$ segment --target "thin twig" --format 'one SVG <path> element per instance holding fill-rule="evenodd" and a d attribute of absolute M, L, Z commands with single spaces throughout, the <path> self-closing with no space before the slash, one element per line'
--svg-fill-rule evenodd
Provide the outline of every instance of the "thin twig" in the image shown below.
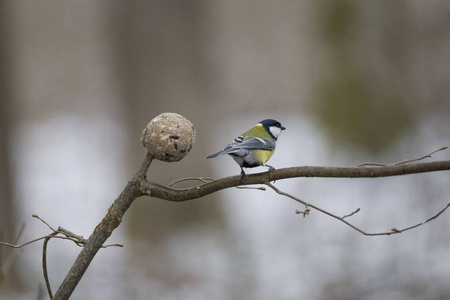
<path fill-rule="evenodd" d="M 188 181 L 202 181 L 200 182 L 205 183 L 210 182 L 215 180 L 213 178 L 205 177 L 186 177 L 188 178 L 184 178 L 176 180 L 169 184 L 168 186 L 171 187 L 176 184 L 181 182 Z"/>
<path fill-rule="evenodd" d="M 444 146 L 432 152 L 419 158 L 414 159 L 410 160 L 406 159 L 406 160 L 401 162 L 390 164 L 375 163 L 371 162 L 366 162 L 362 164 L 358 165 L 358 167 L 369 166 L 376 166 L 380 167 L 391 166 L 396 166 L 413 162 L 420 161 L 426 158 L 431 158 L 433 154 L 438 153 L 436 152 L 442 151 L 448 149 L 448 146 Z"/>
<path fill-rule="evenodd" d="M 9 252 L 4 259 L 2 249 L 0 249 L 0 285 L 4 276 L 4 274 L 7 274 L 9 269 L 10 269 L 19 253 L 15 252 Z M 17 243 L 24 231 L 25 227 L 25 223 L 22 223 L 18 232 L 14 240 L 14 243 Z M 3 232 L 1 232 L 1 236 L 0 240 L 4 239 L 3 238 Z"/>
<path fill-rule="evenodd" d="M 68 238 L 68 239 L 72 240 L 79 246 L 85 245 L 86 239 L 82 238 L 84 237 L 79 235 L 73 233 L 73 232 L 67 230 L 60 226 L 59 225 L 57 232 L 62 234 Z"/>
<path fill-rule="evenodd" d="M 119 243 L 115 243 L 117 244 L 111 244 L 102 246 L 101 248 L 117 247 L 124 247 L 124 245 Z"/>
<path fill-rule="evenodd" d="M 431 158 L 433 154 L 438 153 L 436 152 L 442 151 L 448 149 L 448 146 L 444 146 L 422 157 L 416 159 L 410 160 L 406 160 L 402 162 L 396 163 L 393 165 L 399 165 L 413 162 L 422 160 L 426 158 Z"/>
<path fill-rule="evenodd" d="M 58 231 L 53 228 L 45 221 L 36 214 L 34 214 L 31 216 L 38 219 L 42 222 L 54 232 L 55 232 Z"/>
<path fill-rule="evenodd" d="M 0 242 L 0 246 L 1 245 L 13 248 L 21 248 L 28 245 L 41 240 L 46 238 L 48 236 L 43 236 L 27 242 L 22 244 L 16 245 L 18 244 L 12 244 L 4 242 Z"/>
<path fill-rule="evenodd" d="M 429 222 L 435 219 L 441 215 L 450 205 L 450 203 L 448 203 L 442 210 L 435 215 L 424 222 L 424 224 Z"/>
<path fill-rule="evenodd" d="M 46 285 L 48 294 L 49 294 L 50 299 L 53 299 L 53 295 L 51 289 L 50 283 L 48 278 L 47 263 L 47 257 L 46 259 L 47 253 L 47 245 L 50 239 L 58 234 L 59 233 L 55 231 L 49 235 L 44 239 L 43 246 L 42 260 L 43 272 Z"/>
<path fill-rule="evenodd" d="M 172 182 L 167 186 L 170 187 L 171 187 L 178 183 L 188 181 L 199 181 L 203 183 L 206 183 L 214 181 L 215 179 L 208 177 L 186 177 L 188 178 L 184 178 L 176 180 Z M 236 186 L 237 189 L 253 189 L 265 191 L 266 190 L 265 187 L 261 186 L 262 187 L 241 186 Z M 200 185 L 197 185 L 192 187 L 195 188 L 202 186 Z"/>
<path fill-rule="evenodd" d="M 396 233 L 399 233 L 416 228 L 425 224 L 435 219 L 441 215 L 450 205 L 450 203 L 448 203 L 444 208 L 435 215 L 423 222 L 400 230 L 396 228 L 395 227 L 390 230 L 394 232 Z"/>
<path fill-rule="evenodd" d="M 1 245 L 13 248 L 21 248 L 28 245 L 39 241 L 48 238 L 48 237 L 53 238 L 65 240 L 69 240 L 73 242 L 78 246 L 83 247 L 84 245 L 83 243 L 73 238 L 64 236 L 56 236 L 58 235 L 53 236 L 52 237 L 50 233 L 49 235 L 43 236 L 19 245 L 7 243 L 5 242 L 0 242 L 0 246 Z M 123 247 L 123 245 L 121 244 L 112 244 L 110 245 L 106 245 L 101 248 L 113 247 L 111 246 Z M 62 235 L 62 232 L 56 231 L 59 235 L 60 232 Z"/>
<path fill-rule="evenodd" d="M 247 186 L 236 186 L 237 189 L 251 189 L 265 191 L 266 189 L 265 187 L 261 186 L 257 187 Z"/>
<path fill-rule="evenodd" d="M 349 214 L 343 216 L 342 219 L 352 216 L 360 211 L 360 208 L 357 208 L 356 210 Z"/>

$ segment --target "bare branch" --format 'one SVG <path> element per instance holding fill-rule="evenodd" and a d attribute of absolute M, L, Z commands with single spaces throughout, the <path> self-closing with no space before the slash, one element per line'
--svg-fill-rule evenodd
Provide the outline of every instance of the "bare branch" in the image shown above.
<path fill-rule="evenodd" d="M 55 295 L 53 299 L 68 299 L 87 269 L 91 261 L 115 228 L 119 226 L 125 213 L 136 198 L 144 195 L 170 201 L 179 202 L 199 198 L 224 189 L 244 185 L 264 184 L 276 189 L 270 182 L 281 179 L 304 177 L 368 178 L 394 176 L 437 171 L 450 170 L 450 161 L 442 161 L 427 163 L 390 166 L 371 168 L 357 168 L 315 167 L 297 167 L 274 170 L 269 172 L 247 175 L 241 180 L 240 176 L 234 176 L 212 181 L 203 179 L 206 183 L 201 180 L 203 184 L 185 189 L 177 189 L 147 181 L 145 175 L 153 158 L 148 152 L 146 157 L 140 169 L 128 183 L 122 192 L 109 209 L 107 214 L 96 228 L 87 241 Z M 289 196 L 295 200 L 307 206 L 306 215 L 310 207 L 339 220 L 365 235 L 369 235 L 344 219 L 305 202 L 298 198 Z"/>
<path fill-rule="evenodd" d="M 266 184 L 266 182 L 270 182 L 281 179 L 307 177 L 338 178 L 370 178 L 396 176 L 438 171 L 450 170 L 450 161 L 438 161 L 426 163 L 411 164 L 364 168 L 356 167 L 323 167 L 307 166 L 270 170 L 270 172 L 266 172 L 247 175 L 241 181 L 239 175 L 231 177 L 227 177 L 190 188 L 178 189 L 172 188 L 159 184 L 145 180 L 142 183 L 142 195 L 153 197 L 175 202 L 186 201 L 202 197 L 224 189 L 244 185 Z"/>

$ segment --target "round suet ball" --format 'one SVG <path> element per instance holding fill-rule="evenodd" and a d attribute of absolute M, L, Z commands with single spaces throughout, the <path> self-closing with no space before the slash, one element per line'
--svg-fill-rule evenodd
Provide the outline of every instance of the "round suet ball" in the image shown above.
<path fill-rule="evenodd" d="M 190 152 L 195 141 L 196 133 L 194 126 L 188 119 L 176 113 L 162 113 L 151 120 L 142 133 L 141 141 L 144 146 L 153 156 L 156 159 L 167 162 L 175 162 L 180 160 Z"/>

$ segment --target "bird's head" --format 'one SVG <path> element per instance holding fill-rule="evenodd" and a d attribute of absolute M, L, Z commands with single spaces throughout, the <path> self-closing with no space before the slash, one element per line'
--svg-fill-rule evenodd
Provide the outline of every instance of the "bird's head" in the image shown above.
<path fill-rule="evenodd" d="M 259 122 L 272 137 L 273 137 L 276 141 L 282 130 L 285 130 L 286 128 L 282 126 L 280 122 L 277 121 L 272 119 L 266 119 L 260 122 Z"/>

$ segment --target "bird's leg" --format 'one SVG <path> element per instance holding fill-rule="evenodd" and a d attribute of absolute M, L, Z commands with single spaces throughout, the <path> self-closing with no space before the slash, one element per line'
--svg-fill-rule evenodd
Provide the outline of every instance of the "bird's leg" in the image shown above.
<path fill-rule="evenodd" d="M 276 169 L 272 166 L 265 164 L 264 166 L 268 167 L 270 170 L 268 171 L 272 170 L 274 170 Z"/>
<path fill-rule="evenodd" d="M 269 168 L 268 172 L 273 171 L 271 170 L 275 170 L 276 169 L 272 166 L 265 164 L 264 166 L 268 167 Z M 275 180 L 272 182 L 274 183 L 277 181 Z"/>
<path fill-rule="evenodd" d="M 244 171 L 242 165 L 241 168 L 241 174 L 240 181 L 242 184 L 242 181 L 245 175 L 246 175 Z"/>

